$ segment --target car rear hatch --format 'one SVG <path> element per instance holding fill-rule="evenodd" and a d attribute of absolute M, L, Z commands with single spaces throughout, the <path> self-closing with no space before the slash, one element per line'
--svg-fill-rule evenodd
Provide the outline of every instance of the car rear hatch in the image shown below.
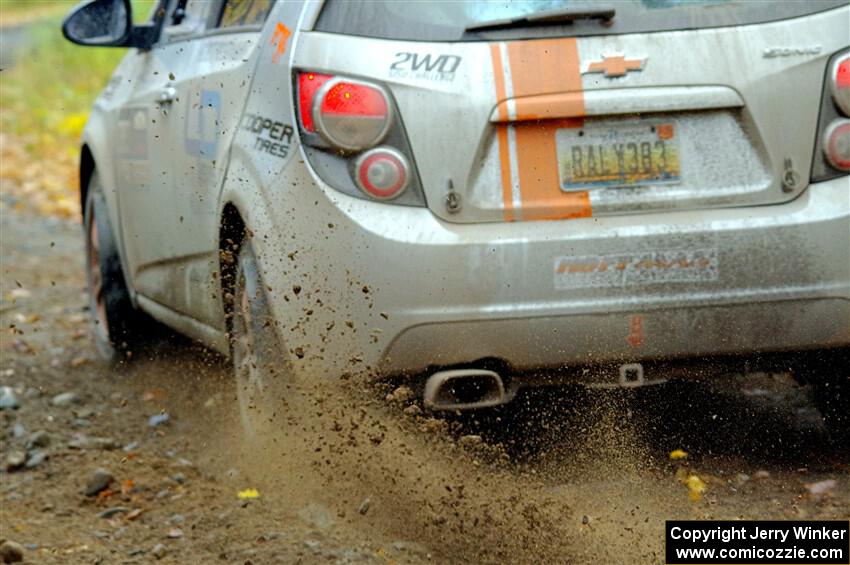
<path fill-rule="evenodd" d="M 576 2 L 503 3 L 399 3 L 388 0 L 366 3 L 326 2 L 312 31 L 301 34 L 294 59 L 297 68 L 373 81 L 386 87 L 396 105 L 428 207 L 440 218 L 458 223 L 555 219 L 772 204 L 793 199 L 808 187 L 826 65 L 831 55 L 849 44 L 846 2 L 766 3 L 723 1 L 636 0 L 615 3 L 616 13 L 608 20 L 599 8 L 575 10 Z M 552 18 L 533 21 L 544 4 Z"/>

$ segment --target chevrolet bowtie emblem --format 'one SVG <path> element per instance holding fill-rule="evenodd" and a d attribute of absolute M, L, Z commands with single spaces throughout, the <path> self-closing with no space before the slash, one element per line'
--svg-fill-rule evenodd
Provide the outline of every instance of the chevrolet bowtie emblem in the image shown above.
<path fill-rule="evenodd" d="M 642 71 L 647 58 L 631 59 L 626 60 L 625 56 L 606 56 L 600 61 L 593 61 L 588 63 L 583 73 L 604 73 L 605 77 L 610 78 L 625 76 L 628 71 Z"/>

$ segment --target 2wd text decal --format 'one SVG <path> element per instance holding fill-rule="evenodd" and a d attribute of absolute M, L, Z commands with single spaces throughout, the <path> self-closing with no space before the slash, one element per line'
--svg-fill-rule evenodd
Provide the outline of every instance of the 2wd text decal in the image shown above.
<path fill-rule="evenodd" d="M 395 56 L 395 60 L 390 67 L 390 76 L 394 78 L 406 78 L 423 79 L 439 81 L 454 81 L 456 71 L 463 59 L 459 56 L 443 54 L 439 55 L 408 52 L 397 52 Z"/>

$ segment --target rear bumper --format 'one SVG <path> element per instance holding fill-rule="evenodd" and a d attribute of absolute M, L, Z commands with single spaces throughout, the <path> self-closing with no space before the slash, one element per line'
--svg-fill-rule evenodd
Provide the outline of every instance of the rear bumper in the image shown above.
<path fill-rule="evenodd" d="M 718 304 L 666 307 L 657 302 L 641 309 L 604 313 L 424 324 L 405 330 L 388 349 L 385 361 L 389 372 L 405 371 L 412 365 L 421 367 L 423 359 L 438 365 L 455 365 L 485 358 L 504 360 L 513 367 L 522 369 L 582 364 L 626 363 L 647 359 L 694 356 L 736 355 L 757 352 L 790 350 L 839 346 L 850 343 L 850 300 L 838 298 L 784 299 L 746 304 Z M 635 319 L 639 319 L 640 330 L 636 330 Z"/>
<path fill-rule="evenodd" d="M 850 345 L 850 177 L 812 185 L 796 200 L 776 206 L 661 213 L 561 221 L 463 225 L 442 222 L 425 209 L 390 206 L 349 198 L 325 188 L 319 203 L 310 202 L 297 230 L 311 251 L 300 254 L 297 278 L 286 263 L 273 262 L 265 268 L 273 279 L 314 288 L 323 306 L 305 318 L 305 296 L 271 296 L 276 316 L 288 328 L 282 335 L 290 350 L 299 345 L 307 354 L 295 361 L 306 368 L 335 372 L 371 368 L 385 373 L 414 372 L 432 365 L 453 365 L 488 358 L 502 360 L 516 369 L 639 360 L 680 356 L 727 354 Z M 564 279 L 575 263 L 579 271 L 606 263 L 613 272 L 617 257 L 640 267 L 629 276 Z M 280 243 L 288 248 L 286 230 L 280 230 Z"/>

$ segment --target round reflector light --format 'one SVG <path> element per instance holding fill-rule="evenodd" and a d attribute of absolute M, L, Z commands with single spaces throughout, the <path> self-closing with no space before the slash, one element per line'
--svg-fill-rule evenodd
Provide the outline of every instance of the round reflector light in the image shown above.
<path fill-rule="evenodd" d="M 410 171 L 409 164 L 403 154 L 391 148 L 381 147 L 367 152 L 360 156 L 355 163 L 355 179 L 359 187 L 371 197 L 383 200 L 395 198 L 403 192 L 409 183 Z"/>
<path fill-rule="evenodd" d="M 829 124 L 826 129 L 823 140 L 823 147 L 825 155 L 829 163 L 834 167 L 842 171 L 850 171 L 850 119 L 836 119 Z"/>
<path fill-rule="evenodd" d="M 351 151 L 357 151 L 374 146 L 382 141 L 388 130 L 391 122 L 390 107 L 387 96 L 381 87 L 347 79 L 329 80 L 322 88 L 313 103 L 313 120 L 319 133 L 332 145 L 340 149 Z"/>

